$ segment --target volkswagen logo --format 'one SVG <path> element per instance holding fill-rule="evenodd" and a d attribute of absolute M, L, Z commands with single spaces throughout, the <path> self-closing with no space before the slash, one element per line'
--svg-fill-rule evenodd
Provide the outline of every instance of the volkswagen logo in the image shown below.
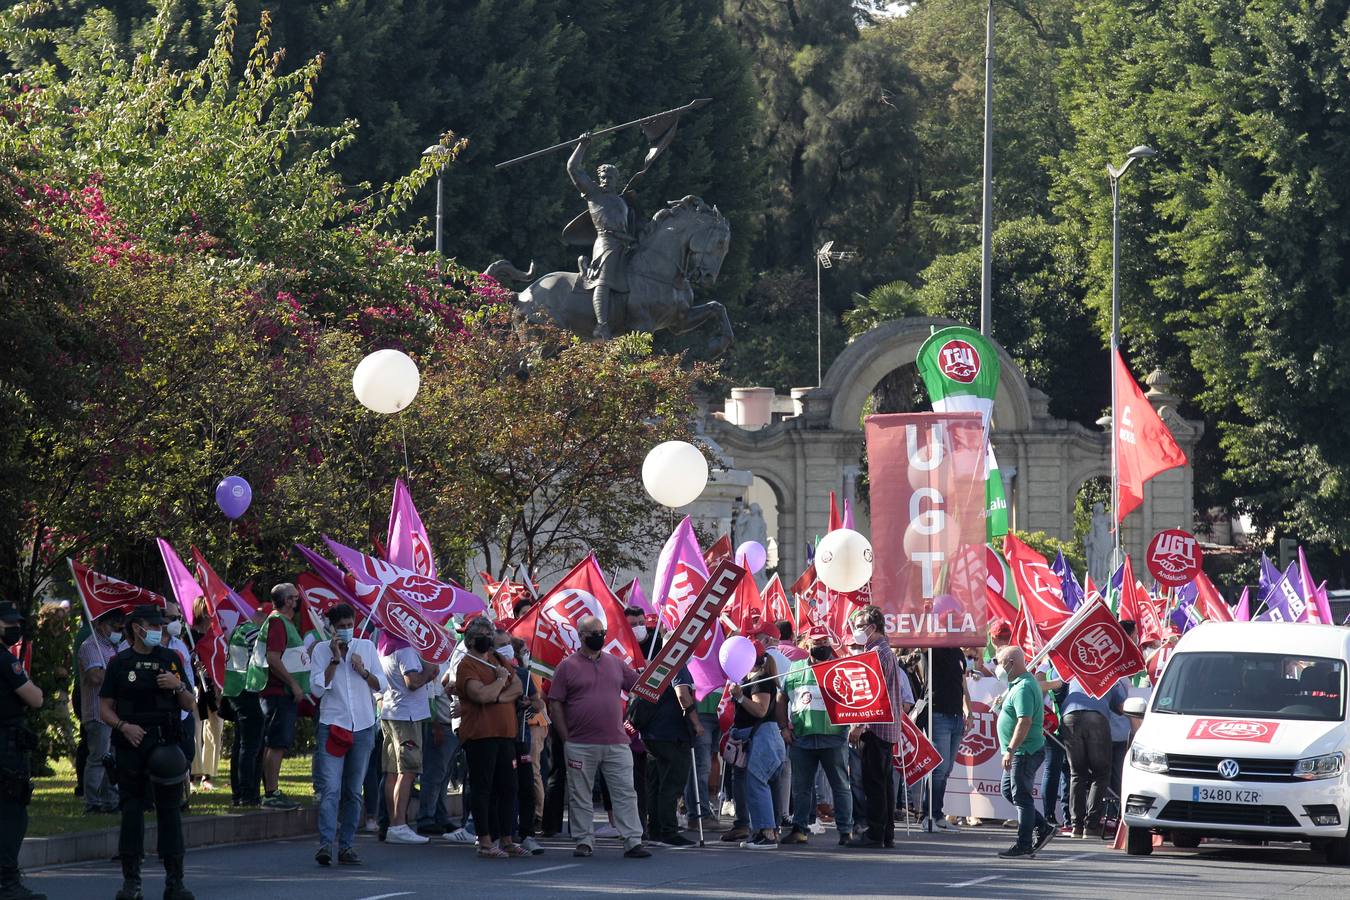
<path fill-rule="evenodd" d="M 1230 780 L 1236 779 L 1240 773 L 1240 768 L 1238 762 L 1232 759 L 1223 759 L 1216 766 L 1219 775 L 1224 778 Z"/>

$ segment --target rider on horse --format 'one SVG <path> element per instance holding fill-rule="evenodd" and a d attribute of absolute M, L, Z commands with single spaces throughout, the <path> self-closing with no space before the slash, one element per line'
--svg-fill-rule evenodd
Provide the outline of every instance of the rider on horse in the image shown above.
<path fill-rule="evenodd" d="M 595 232 L 591 261 L 587 278 L 593 288 L 592 300 L 596 321 L 595 338 L 607 339 L 613 336 L 610 324 L 610 294 L 625 285 L 624 272 L 627 253 L 636 241 L 636 229 L 632 209 L 621 191 L 622 182 L 618 168 L 610 164 L 599 165 L 595 181 L 584 169 L 582 162 L 592 137 L 587 133 L 581 136 L 567 163 L 567 173 L 587 203 L 589 216 Z"/>

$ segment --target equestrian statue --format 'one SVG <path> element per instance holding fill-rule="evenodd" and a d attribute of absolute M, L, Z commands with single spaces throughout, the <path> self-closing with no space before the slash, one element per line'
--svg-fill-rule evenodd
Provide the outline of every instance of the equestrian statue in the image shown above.
<path fill-rule="evenodd" d="M 668 203 L 644 223 L 638 214 L 634 186 L 672 139 L 679 114 L 707 103 L 700 99 L 681 108 L 599 131 L 499 164 L 498 168 L 569 146 L 574 148 L 567 162 L 567 173 L 588 207 L 562 231 L 567 245 L 590 249 L 590 256 L 580 255 L 576 272 L 553 272 L 536 279 L 518 294 L 514 306 L 517 317 L 526 322 L 549 323 L 580 336 L 603 341 L 619 334 L 665 330 L 686 333 L 712 320 L 719 331 L 708 343 L 708 354 L 717 357 L 731 345 L 734 336 L 726 308 L 718 302 L 694 303 L 694 287 L 714 284 L 730 243 L 730 225 L 718 209 L 692 194 Z M 619 168 L 612 164 L 600 164 L 593 178 L 585 169 L 585 158 L 593 139 L 632 126 L 640 126 L 652 144 L 641 168 L 624 186 Z M 529 281 L 534 271 L 522 272 L 505 259 L 488 266 L 485 274 L 502 281 Z"/>

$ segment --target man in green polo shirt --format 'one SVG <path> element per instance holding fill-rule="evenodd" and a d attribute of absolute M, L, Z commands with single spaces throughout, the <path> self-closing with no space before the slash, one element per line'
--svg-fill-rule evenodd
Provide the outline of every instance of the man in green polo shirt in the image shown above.
<path fill-rule="evenodd" d="M 1053 838 L 1055 831 L 1036 807 L 1033 795 L 1033 782 L 1045 756 L 1045 740 L 1042 727 L 1044 712 L 1042 691 L 1033 673 L 1028 672 L 1023 649 L 1009 644 L 998 651 L 995 658 L 1007 673 L 1009 687 L 1003 699 L 997 725 L 1003 763 L 1002 794 L 1017 809 L 1019 822 L 1016 843 L 998 854 L 1002 859 L 1032 857 Z"/>

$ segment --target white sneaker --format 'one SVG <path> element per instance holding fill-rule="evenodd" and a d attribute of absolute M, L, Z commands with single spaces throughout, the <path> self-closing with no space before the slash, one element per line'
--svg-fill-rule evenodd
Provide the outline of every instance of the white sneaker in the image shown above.
<path fill-rule="evenodd" d="M 724 816 L 729 816 L 734 817 L 736 813 L 734 801 L 728 800 L 723 802 L 721 810 L 721 814 Z"/>
<path fill-rule="evenodd" d="M 539 855 L 545 852 L 544 849 L 534 837 L 526 837 L 521 843 L 522 847 L 527 850 L 533 855 Z"/>
<path fill-rule="evenodd" d="M 815 835 L 820 835 L 825 833 L 827 829 L 826 825 L 818 821 L 808 824 L 808 833 Z"/>
<path fill-rule="evenodd" d="M 937 819 L 933 824 L 935 830 L 943 832 L 954 833 L 960 833 L 960 828 L 946 819 Z"/>
<path fill-rule="evenodd" d="M 393 826 L 389 828 L 386 837 L 386 843 L 409 844 L 425 844 L 429 842 L 429 838 L 418 834 L 406 825 Z"/>
<path fill-rule="evenodd" d="M 600 838 L 616 838 L 620 836 L 615 826 L 605 823 L 596 828 L 594 832 L 595 837 Z"/>
<path fill-rule="evenodd" d="M 368 833 L 374 833 L 378 831 L 378 822 L 375 817 L 366 818 L 362 831 Z"/>
<path fill-rule="evenodd" d="M 445 833 L 442 838 L 446 841 L 457 844 L 473 844 L 477 842 L 477 838 L 466 829 L 462 827 L 453 831 Z"/>

